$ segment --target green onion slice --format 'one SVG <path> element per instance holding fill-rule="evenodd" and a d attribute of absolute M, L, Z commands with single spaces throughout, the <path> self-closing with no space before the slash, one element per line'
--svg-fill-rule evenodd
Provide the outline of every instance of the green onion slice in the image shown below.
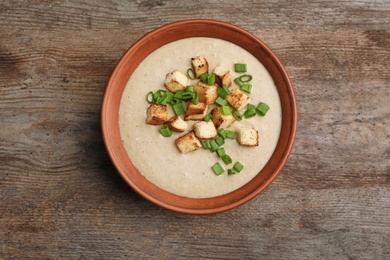
<path fill-rule="evenodd" d="M 233 115 L 237 121 L 241 121 L 242 120 L 242 116 L 238 110 L 236 109 L 235 108 L 232 112 Z"/>
<path fill-rule="evenodd" d="M 234 170 L 238 172 L 242 172 L 240 171 L 242 170 L 244 166 L 239 162 L 236 162 L 233 167 Z"/>
<path fill-rule="evenodd" d="M 203 148 L 208 149 L 212 148 L 211 147 L 210 142 L 208 141 L 204 141 L 201 143 Z"/>
<path fill-rule="evenodd" d="M 229 169 L 228 171 L 228 175 L 233 175 L 237 172 L 233 169 Z"/>
<path fill-rule="evenodd" d="M 226 99 L 223 98 L 219 96 L 215 101 L 215 103 L 221 106 L 225 106 L 227 103 Z"/>
<path fill-rule="evenodd" d="M 244 83 L 248 82 L 252 80 L 252 76 L 248 74 L 245 74 L 243 75 L 239 77 L 238 77 L 240 81 Z"/>
<path fill-rule="evenodd" d="M 203 82 L 207 83 L 208 75 L 208 73 L 204 73 L 200 75 L 200 78 Z"/>
<path fill-rule="evenodd" d="M 225 115 L 229 115 L 231 114 L 230 107 L 226 105 L 222 105 L 220 108 L 221 114 Z"/>
<path fill-rule="evenodd" d="M 222 85 L 222 89 L 224 89 L 227 94 L 230 94 L 230 91 L 227 85 L 225 84 Z"/>
<path fill-rule="evenodd" d="M 234 64 L 235 72 L 247 72 L 247 65 L 242 63 L 236 63 Z"/>
<path fill-rule="evenodd" d="M 192 85 L 190 85 L 186 87 L 186 91 L 189 92 L 194 92 L 194 86 Z"/>
<path fill-rule="evenodd" d="M 237 85 L 241 86 L 243 83 L 240 79 L 239 77 L 238 77 L 234 79 L 234 81 Z"/>
<path fill-rule="evenodd" d="M 245 84 L 241 85 L 240 89 L 243 91 L 248 92 L 246 93 L 251 93 L 252 85 L 248 83 L 243 83 Z"/>
<path fill-rule="evenodd" d="M 225 151 L 223 147 L 219 148 L 216 150 L 218 156 L 221 157 L 225 155 L 226 155 Z"/>
<path fill-rule="evenodd" d="M 174 96 L 176 99 L 182 99 L 182 97 L 184 93 L 184 91 L 182 90 L 177 90 Z"/>
<path fill-rule="evenodd" d="M 216 141 L 215 139 L 213 140 L 211 140 L 210 143 L 211 148 L 209 149 L 213 152 L 215 152 L 219 147 L 219 146 Z"/>
<path fill-rule="evenodd" d="M 172 136 L 172 132 L 170 128 L 166 125 L 164 124 L 160 127 L 159 131 L 164 137 L 168 137 Z"/>
<path fill-rule="evenodd" d="M 214 140 L 218 146 L 222 146 L 225 142 L 223 138 L 219 136 L 220 137 L 218 137 L 215 139 Z"/>
<path fill-rule="evenodd" d="M 229 95 L 227 94 L 230 94 L 230 90 L 229 93 L 227 91 L 223 88 L 218 88 L 218 96 L 224 99 Z"/>
<path fill-rule="evenodd" d="M 232 163 L 232 160 L 230 156 L 226 154 L 222 156 L 221 157 L 221 158 L 226 165 Z"/>
<path fill-rule="evenodd" d="M 208 73 L 207 80 L 207 84 L 210 85 L 214 85 L 214 84 L 216 80 L 215 74 L 213 73 L 209 74 Z"/>
<path fill-rule="evenodd" d="M 194 92 L 193 95 L 192 101 L 194 105 L 197 105 L 199 102 L 199 97 L 198 93 Z"/>
<path fill-rule="evenodd" d="M 193 80 L 196 78 L 196 75 L 193 69 L 191 68 L 190 67 L 187 71 L 187 74 L 190 79 Z"/>
<path fill-rule="evenodd" d="M 245 118 L 250 118 L 256 115 L 257 113 L 255 108 L 253 107 L 251 107 L 247 109 L 244 114 Z"/>
<path fill-rule="evenodd" d="M 269 106 L 266 104 L 262 102 L 260 102 L 256 108 L 257 113 L 262 116 L 265 116 L 268 110 L 269 110 Z"/>
<path fill-rule="evenodd" d="M 178 102 L 178 103 L 172 105 L 172 107 L 176 115 L 181 115 L 185 114 L 185 110 L 182 102 Z"/>
<path fill-rule="evenodd" d="M 204 119 L 204 121 L 209 122 L 212 118 L 213 117 L 212 114 L 210 114 L 210 113 L 206 115 Z"/>
<path fill-rule="evenodd" d="M 219 162 L 215 163 L 212 167 L 212 169 L 216 175 L 219 175 L 223 173 L 224 171 L 223 167 L 221 166 Z"/>
<path fill-rule="evenodd" d="M 147 103 L 152 104 L 154 100 L 153 97 L 153 92 L 151 91 L 147 93 L 146 98 Z"/>
<path fill-rule="evenodd" d="M 226 139 L 227 135 L 227 131 L 222 128 L 218 131 L 218 135 L 222 137 L 224 139 Z"/>
<path fill-rule="evenodd" d="M 232 131 L 233 130 L 228 130 L 226 134 L 226 137 L 230 139 L 234 139 L 236 136 L 236 132 Z"/>

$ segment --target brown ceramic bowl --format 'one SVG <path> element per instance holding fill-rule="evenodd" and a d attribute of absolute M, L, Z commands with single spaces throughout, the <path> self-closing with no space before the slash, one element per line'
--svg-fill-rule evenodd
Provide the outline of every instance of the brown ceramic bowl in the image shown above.
<path fill-rule="evenodd" d="M 262 41 L 252 34 L 236 26 L 221 21 L 198 19 L 194 20 L 185 20 L 163 26 L 147 34 L 131 46 L 116 66 L 108 82 L 103 101 L 101 119 L 103 138 L 108 152 L 118 172 L 131 188 L 148 200 L 162 207 L 173 211 L 190 214 L 209 214 L 223 212 L 234 208 L 247 202 L 266 189 L 282 170 L 291 152 L 295 138 L 297 123 L 297 107 L 293 87 L 286 71 L 277 57 Z M 152 52 L 167 43 L 189 37 L 213 37 L 229 41 L 247 50 L 253 55 L 264 65 L 271 75 L 278 90 L 282 106 L 282 125 L 280 137 L 275 151 L 266 165 L 249 183 L 238 189 L 222 196 L 200 199 L 182 197 L 168 192 L 158 187 L 146 179 L 136 168 L 127 154 L 122 144 L 118 125 L 119 107 L 121 96 L 127 82 L 139 63 Z"/>

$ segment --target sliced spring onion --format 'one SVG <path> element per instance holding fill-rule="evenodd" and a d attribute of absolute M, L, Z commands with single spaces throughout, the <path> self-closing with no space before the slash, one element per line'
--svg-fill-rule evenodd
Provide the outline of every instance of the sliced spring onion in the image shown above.
<path fill-rule="evenodd" d="M 185 91 L 182 95 L 182 99 L 183 101 L 187 101 L 193 98 L 193 93 L 195 92 L 189 92 Z"/>
<path fill-rule="evenodd" d="M 219 148 L 219 146 L 216 141 L 215 139 L 213 140 L 212 140 L 209 142 L 211 147 L 210 149 L 213 153 L 214 152 Z"/>
<path fill-rule="evenodd" d="M 209 74 L 208 75 L 207 80 L 207 84 L 210 85 L 214 85 L 214 84 L 216 80 L 215 74 L 213 73 Z"/>
<path fill-rule="evenodd" d="M 242 63 L 236 63 L 234 64 L 235 72 L 247 72 L 247 65 Z"/>
<path fill-rule="evenodd" d="M 207 114 L 204 119 L 204 121 L 209 122 L 212 118 L 213 117 L 212 114 Z"/>
<path fill-rule="evenodd" d="M 172 105 L 177 104 L 175 103 L 181 102 L 181 99 L 180 99 L 173 97 L 173 98 L 169 103 Z"/>
<path fill-rule="evenodd" d="M 195 105 L 199 103 L 199 97 L 198 93 L 194 92 L 193 94 L 192 103 Z"/>
<path fill-rule="evenodd" d="M 234 116 L 237 121 L 241 121 L 242 120 L 242 116 L 238 110 L 236 109 L 232 111 L 233 116 Z"/>
<path fill-rule="evenodd" d="M 194 92 L 194 86 L 192 85 L 190 85 L 186 87 L 186 91 L 189 92 Z"/>
<path fill-rule="evenodd" d="M 218 96 L 224 99 L 226 98 L 230 92 L 229 90 L 229 93 L 227 92 L 226 91 L 224 88 L 218 88 Z"/>
<path fill-rule="evenodd" d="M 208 73 L 204 73 L 200 75 L 200 79 L 204 82 L 207 83 Z"/>
<path fill-rule="evenodd" d="M 238 172 L 242 172 L 240 171 L 242 170 L 244 166 L 239 162 L 236 162 L 233 167 L 234 170 Z"/>
<path fill-rule="evenodd" d="M 230 94 L 230 91 L 227 85 L 225 84 L 222 85 L 222 89 L 224 89 L 227 94 Z"/>
<path fill-rule="evenodd" d="M 262 102 L 260 102 L 256 108 L 257 113 L 262 116 L 265 116 L 268 110 L 269 110 L 269 106 L 266 104 Z"/>
<path fill-rule="evenodd" d="M 226 165 L 232 163 L 232 160 L 230 156 L 226 154 L 222 156 L 221 157 L 221 158 Z"/>
<path fill-rule="evenodd" d="M 251 93 L 252 85 L 248 83 L 244 83 L 240 88 L 241 90 L 247 92 L 247 93 Z"/>
<path fill-rule="evenodd" d="M 230 107 L 226 105 L 222 105 L 220 108 L 220 110 L 223 115 L 229 115 L 231 114 Z"/>
<path fill-rule="evenodd" d="M 245 74 L 241 76 L 240 75 L 239 80 L 244 83 L 251 81 L 253 77 L 252 76 L 248 74 Z"/>
<path fill-rule="evenodd" d="M 229 169 L 228 171 L 228 175 L 233 175 L 237 172 L 233 169 Z"/>
<path fill-rule="evenodd" d="M 234 139 L 236 136 L 236 132 L 232 131 L 233 130 L 228 130 L 226 134 L 226 137 L 230 139 Z"/>
<path fill-rule="evenodd" d="M 153 97 L 153 92 L 151 91 L 147 93 L 146 98 L 147 103 L 152 104 L 154 100 Z"/>
<path fill-rule="evenodd" d="M 225 151 L 223 147 L 221 147 L 216 150 L 218 156 L 221 157 L 225 155 L 226 155 Z"/>
<path fill-rule="evenodd" d="M 221 106 L 225 106 L 227 103 L 226 99 L 223 99 L 223 98 L 219 96 L 215 101 L 215 103 Z"/>
<path fill-rule="evenodd" d="M 184 93 L 184 91 L 182 90 L 177 90 L 174 96 L 176 99 L 182 99 L 182 97 Z"/>
<path fill-rule="evenodd" d="M 190 67 L 187 71 L 187 74 L 190 79 L 193 80 L 196 78 L 196 75 L 193 69 L 191 68 Z"/>
<path fill-rule="evenodd" d="M 227 135 L 227 131 L 222 128 L 218 131 L 218 135 L 222 137 L 224 139 L 226 139 Z"/>
<path fill-rule="evenodd" d="M 255 108 L 253 107 L 251 107 L 247 109 L 244 114 L 245 118 L 250 118 L 256 115 L 257 113 Z"/>
<path fill-rule="evenodd" d="M 215 139 L 214 139 L 216 143 L 218 146 L 222 146 L 225 142 L 223 138 L 219 136 L 220 137 L 218 137 Z"/>
<path fill-rule="evenodd" d="M 179 102 L 173 105 L 172 106 L 173 109 L 176 115 L 181 115 L 185 114 L 185 110 L 182 102 Z"/>
<path fill-rule="evenodd" d="M 203 148 L 208 149 L 212 148 L 211 147 L 210 142 L 208 141 L 204 141 L 201 143 Z"/>
<path fill-rule="evenodd" d="M 234 79 L 234 81 L 237 85 L 241 86 L 243 83 L 240 79 L 239 77 L 238 77 Z"/>
<path fill-rule="evenodd" d="M 212 169 L 216 175 L 219 175 L 223 173 L 224 171 L 223 167 L 221 166 L 219 162 L 215 163 L 212 167 Z"/>
<path fill-rule="evenodd" d="M 170 128 L 166 125 L 164 124 L 160 127 L 159 131 L 164 137 L 168 137 L 172 136 L 172 132 Z"/>
<path fill-rule="evenodd" d="M 165 94 L 163 95 L 157 99 L 156 104 L 166 105 L 166 104 L 171 102 L 174 96 L 174 94 L 170 92 L 166 91 L 168 92 L 163 93 Z"/>

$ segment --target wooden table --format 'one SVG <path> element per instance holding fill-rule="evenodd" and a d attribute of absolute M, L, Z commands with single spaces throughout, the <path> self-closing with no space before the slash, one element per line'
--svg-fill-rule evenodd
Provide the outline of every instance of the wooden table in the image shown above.
<path fill-rule="evenodd" d="M 0 9 L 0 259 L 32 258 L 37 259 L 115 259 L 119 258 L 178 259 L 390 259 L 390 42 L 390 1 L 179 1 L 80 1 L 26 1 L 1 1 Z M 230 22 L 251 32 L 263 40 L 278 56 L 285 65 L 295 87 L 299 111 L 299 123 L 295 145 L 288 163 L 277 179 L 264 193 L 237 209 L 221 214 L 206 216 L 183 215 L 162 209 L 142 198 L 126 185 L 114 168 L 107 154 L 101 137 L 100 112 L 102 97 L 109 76 L 119 58 L 134 42 L 148 32 L 164 24 L 188 18 L 208 18 Z"/>

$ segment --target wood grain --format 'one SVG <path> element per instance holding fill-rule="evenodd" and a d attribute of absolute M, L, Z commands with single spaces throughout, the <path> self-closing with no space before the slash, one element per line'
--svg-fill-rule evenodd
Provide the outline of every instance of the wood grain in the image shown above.
<path fill-rule="evenodd" d="M 64 258 L 99 259 L 133 258 L 162 259 L 314 259 L 390 259 L 390 87 L 390 3 L 386 1 L 224 1 L 139 1 L 36 1 L 2 1 L 0 8 L 0 259 L 60 259 Z M 100 131 L 100 108 L 105 85 L 116 63 L 128 47 L 146 33 L 164 24 L 188 18 L 210 18 L 233 23 L 251 32 L 263 40 L 277 55 L 286 67 L 294 84 L 298 102 L 299 118 L 297 137 L 292 155 L 282 173 L 265 193 L 237 209 L 221 214 L 203 217 L 177 214 L 159 208 L 140 197 L 121 180 L 106 154 Z"/>

